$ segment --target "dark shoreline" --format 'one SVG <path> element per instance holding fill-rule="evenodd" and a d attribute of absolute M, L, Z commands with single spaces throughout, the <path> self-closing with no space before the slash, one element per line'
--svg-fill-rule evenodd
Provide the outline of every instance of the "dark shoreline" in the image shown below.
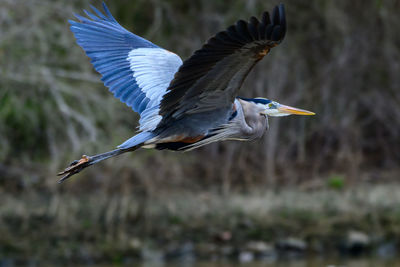
<path fill-rule="evenodd" d="M 28 194 L 18 196 L 5 194 L 1 196 L 0 255 L 2 259 L 13 259 L 18 262 L 34 258 L 37 262 L 111 263 L 138 262 L 156 260 L 169 262 L 191 260 L 230 260 L 242 262 L 260 260 L 305 259 L 309 257 L 344 257 L 365 256 L 383 258 L 398 258 L 400 230 L 400 187 L 391 185 L 378 185 L 361 187 L 339 191 L 325 189 L 312 192 L 307 191 L 285 190 L 278 193 L 272 191 L 249 194 L 231 194 L 226 197 L 208 192 L 196 193 L 180 192 L 156 195 L 145 199 L 126 195 L 100 196 L 94 193 L 83 196 L 67 194 L 44 195 Z"/>

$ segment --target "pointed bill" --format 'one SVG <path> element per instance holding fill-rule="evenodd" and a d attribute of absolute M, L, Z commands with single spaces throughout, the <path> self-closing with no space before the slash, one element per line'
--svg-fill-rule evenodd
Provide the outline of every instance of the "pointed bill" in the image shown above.
<path fill-rule="evenodd" d="M 288 114 L 303 115 L 315 115 L 315 113 L 310 111 L 305 110 L 292 107 L 280 104 L 277 109 L 279 110 L 277 111 Z"/>

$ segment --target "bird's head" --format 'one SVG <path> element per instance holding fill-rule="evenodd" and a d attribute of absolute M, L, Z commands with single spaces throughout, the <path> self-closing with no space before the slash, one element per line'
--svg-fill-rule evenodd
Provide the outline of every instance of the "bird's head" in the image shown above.
<path fill-rule="evenodd" d="M 246 98 L 242 98 L 242 99 L 247 101 L 256 103 L 258 105 L 262 108 L 261 114 L 277 117 L 284 116 L 293 115 L 291 114 L 300 115 L 315 115 L 315 113 L 310 111 L 305 110 L 296 108 L 281 104 L 275 101 L 270 100 L 265 98 L 252 98 L 248 99 Z"/>

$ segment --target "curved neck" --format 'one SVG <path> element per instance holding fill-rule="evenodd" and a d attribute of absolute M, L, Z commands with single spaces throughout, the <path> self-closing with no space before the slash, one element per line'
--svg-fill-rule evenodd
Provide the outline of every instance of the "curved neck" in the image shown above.
<path fill-rule="evenodd" d="M 266 116 L 261 113 L 264 109 L 264 108 L 251 101 L 247 101 L 239 98 L 238 100 L 241 106 L 243 112 L 243 116 L 246 123 L 251 129 L 252 130 L 248 133 L 251 137 L 251 139 L 260 138 L 268 128 L 268 120 L 267 116 Z"/>

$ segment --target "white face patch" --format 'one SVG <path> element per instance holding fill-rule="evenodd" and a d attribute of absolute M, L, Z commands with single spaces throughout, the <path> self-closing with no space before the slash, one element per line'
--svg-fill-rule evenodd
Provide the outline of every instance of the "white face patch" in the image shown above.
<path fill-rule="evenodd" d="M 275 117 L 279 117 L 286 116 L 290 115 L 290 114 L 279 111 L 278 108 L 280 105 L 278 102 L 272 101 L 271 102 L 265 105 L 263 105 L 264 109 L 264 112 L 262 112 L 268 116 Z"/>

